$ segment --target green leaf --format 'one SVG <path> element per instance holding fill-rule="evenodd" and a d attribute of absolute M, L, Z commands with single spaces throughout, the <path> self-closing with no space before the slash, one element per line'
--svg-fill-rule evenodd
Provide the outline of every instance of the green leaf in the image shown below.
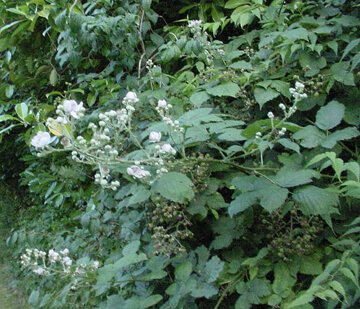
<path fill-rule="evenodd" d="M 210 113 L 214 110 L 211 108 L 199 108 L 201 109 L 197 109 L 191 110 L 187 112 L 178 119 L 178 120 L 181 125 L 188 126 L 196 126 L 202 123 L 217 122 L 219 122 L 223 120 L 216 115 Z"/>
<path fill-rule="evenodd" d="M 327 63 L 325 58 L 323 57 L 319 57 L 309 54 L 305 53 L 300 55 L 299 59 L 300 65 L 301 63 L 302 68 L 306 70 L 305 76 L 309 76 L 310 77 L 315 75 L 319 73 L 321 69 L 325 67 Z"/>
<path fill-rule="evenodd" d="M 58 76 L 57 72 L 55 68 L 54 67 L 51 71 L 49 78 L 49 81 L 52 86 L 55 86 L 56 85 L 58 80 Z"/>
<path fill-rule="evenodd" d="M 151 194 L 151 191 L 142 186 L 138 188 L 136 193 L 130 197 L 128 205 L 142 203 L 148 200 Z"/>
<path fill-rule="evenodd" d="M 325 140 L 321 142 L 321 146 L 325 148 L 329 148 L 330 149 L 334 147 L 338 141 L 346 140 L 354 138 L 360 135 L 360 132 L 354 127 L 348 127 L 346 128 L 341 130 L 337 130 L 337 131 L 328 135 Z"/>
<path fill-rule="evenodd" d="M 329 130 L 337 126 L 341 121 L 344 115 L 345 111 L 345 105 L 341 104 L 336 101 L 332 101 L 323 107 L 317 112 L 316 117 L 316 123 L 315 121 L 316 126 L 323 130 Z"/>
<path fill-rule="evenodd" d="M 324 189 L 313 186 L 306 186 L 295 190 L 292 198 L 298 203 L 301 210 L 304 214 L 309 215 L 324 215 L 334 213 L 338 213 L 338 210 L 334 207 L 338 205 L 338 197 L 333 193 L 329 192 Z"/>
<path fill-rule="evenodd" d="M 261 298 L 267 296 L 271 293 L 267 283 L 263 280 L 259 279 L 255 279 L 246 283 L 240 282 L 236 287 L 237 292 L 241 295 L 237 301 L 235 305 L 235 309 L 251 308 L 248 305 L 255 304 L 260 304 Z"/>
<path fill-rule="evenodd" d="M 320 131 L 317 127 L 310 125 L 308 125 L 301 130 L 296 132 L 293 136 L 294 139 L 301 140 L 301 146 L 305 147 L 306 148 L 314 148 L 320 145 L 321 142 L 326 139 L 326 136 L 324 132 Z"/>
<path fill-rule="evenodd" d="M 321 256 L 314 254 L 312 255 L 305 255 L 300 258 L 299 259 L 300 265 L 299 272 L 303 274 L 310 275 L 318 275 L 322 273 L 323 269 L 323 265 L 320 261 Z"/>
<path fill-rule="evenodd" d="M 202 104 L 206 102 L 206 101 L 210 99 L 210 96 L 204 91 L 200 91 L 202 92 L 196 92 L 191 95 L 190 100 L 196 107 L 201 107 Z"/>
<path fill-rule="evenodd" d="M 163 299 L 163 296 L 156 294 L 157 295 L 152 295 L 141 300 L 140 303 L 140 308 L 148 308 L 155 305 Z"/>
<path fill-rule="evenodd" d="M 175 271 L 175 275 L 176 279 L 183 282 L 187 280 L 192 272 L 193 268 L 191 262 L 187 261 L 176 266 Z"/>
<path fill-rule="evenodd" d="M 270 88 L 266 89 L 265 89 L 261 87 L 256 87 L 254 90 L 254 94 L 255 100 L 259 103 L 260 107 L 261 108 L 262 108 L 264 104 L 280 95 L 280 93 L 275 90 Z"/>
<path fill-rule="evenodd" d="M 310 303 L 314 300 L 314 296 L 311 294 L 304 294 L 298 297 L 287 306 L 286 308 L 293 308 L 298 306 L 302 306 Z"/>
<path fill-rule="evenodd" d="M 224 96 L 237 97 L 238 92 L 240 91 L 240 87 L 235 83 L 231 82 L 225 82 L 227 83 L 220 84 L 214 87 L 207 89 L 206 90 L 208 94 L 215 96 Z"/>
<path fill-rule="evenodd" d="M 31 293 L 29 298 L 28 301 L 29 304 L 36 307 L 38 303 L 40 294 L 39 290 L 33 290 Z"/>
<path fill-rule="evenodd" d="M 117 261 L 114 264 L 114 268 L 117 269 L 121 268 L 134 264 L 138 263 L 147 259 L 146 255 L 143 253 L 138 254 L 134 253 L 130 254 L 129 254 L 121 258 Z"/>
<path fill-rule="evenodd" d="M 260 199 L 260 204 L 263 208 L 269 212 L 271 212 L 281 207 L 284 203 L 287 198 L 288 194 L 288 190 L 284 188 L 281 188 L 273 184 L 269 184 L 264 188 L 259 190 L 258 192 Z"/>
<path fill-rule="evenodd" d="M 284 138 L 280 138 L 282 139 L 277 140 L 277 142 L 286 148 L 287 148 L 296 152 L 299 154 L 300 154 L 300 149 L 299 145 L 293 142 L 288 139 Z"/>
<path fill-rule="evenodd" d="M 272 180 L 278 185 L 282 187 L 287 188 L 301 185 L 306 184 L 312 182 L 312 178 L 318 176 L 318 172 L 311 170 L 301 170 L 297 171 L 291 170 L 282 170 L 277 173 L 275 177 L 271 177 Z"/>
<path fill-rule="evenodd" d="M 256 203 L 258 199 L 258 193 L 253 191 L 254 192 L 249 192 L 241 193 L 238 197 L 237 195 L 236 199 L 231 202 L 229 207 L 228 210 L 230 217 L 232 217 L 236 214 L 245 210 Z"/>
<path fill-rule="evenodd" d="M 192 188 L 193 184 L 189 178 L 185 175 L 181 173 L 175 172 L 172 172 L 165 174 L 152 185 L 153 192 L 160 193 L 164 197 L 172 201 L 181 203 L 185 203 L 193 199 L 194 195 L 194 192 Z"/>
<path fill-rule="evenodd" d="M 20 103 L 15 106 L 15 110 L 19 118 L 23 119 L 27 117 L 28 115 L 28 107 L 26 103 Z"/>
<path fill-rule="evenodd" d="M 205 266 L 203 275 L 206 277 L 206 281 L 207 283 L 211 283 L 215 281 L 219 276 L 219 275 L 223 269 L 225 263 L 220 260 L 217 256 L 213 256 L 206 264 Z"/>
<path fill-rule="evenodd" d="M 130 254 L 134 254 L 139 250 L 140 246 L 140 241 L 136 240 L 134 241 L 133 241 L 128 244 L 123 248 L 122 253 L 125 256 Z"/>
<path fill-rule="evenodd" d="M 15 86 L 14 85 L 10 85 L 8 84 L 5 88 L 5 94 L 7 98 L 11 98 L 13 95 L 15 88 Z"/>
<path fill-rule="evenodd" d="M 353 73 L 349 72 L 348 71 L 350 63 L 348 62 L 339 62 L 341 63 L 336 63 L 332 65 L 330 69 L 333 74 L 333 78 L 337 81 L 344 84 L 344 85 L 355 86 L 354 75 Z"/>
<path fill-rule="evenodd" d="M 291 272 L 290 265 L 284 262 L 280 262 L 275 265 L 274 272 L 274 282 L 272 286 L 274 292 L 279 295 L 282 295 L 282 293 L 286 293 L 287 291 L 291 290 L 291 288 L 296 282 L 296 276 L 294 276 Z"/>

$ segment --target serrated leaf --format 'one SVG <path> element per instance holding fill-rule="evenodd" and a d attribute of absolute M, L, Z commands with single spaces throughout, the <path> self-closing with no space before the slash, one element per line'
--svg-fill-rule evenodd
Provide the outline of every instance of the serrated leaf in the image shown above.
<path fill-rule="evenodd" d="M 192 188 L 193 184 L 189 178 L 185 175 L 181 173 L 175 172 L 171 172 L 163 175 L 160 179 L 156 180 L 152 186 L 153 191 L 160 194 L 164 197 L 172 201 L 181 203 L 185 203 L 193 199 L 194 195 L 194 192 Z"/>
<path fill-rule="evenodd" d="M 303 274 L 310 275 L 318 275 L 322 273 L 323 269 L 323 264 L 319 261 L 321 256 L 319 256 L 315 254 L 307 256 L 307 255 L 302 256 L 299 260 L 301 264 L 300 265 L 299 272 Z"/>
<path fill-rule="evenodd" d="M 114 264 L 114 268 L 117 269 L 125 267 L 134 264 L 148 259 L 144 253 L 137 254 L 135 253 L 131 253 L 121 258 L 117 261 Z"/>
<path fill-rule="evenodd" d="M 311 294 L 304 294 L 298 297 L 287 306 L 286 308 L 292 308 L 305 305 L 310 303 L 314 300 L 314 296 Z"/>
<path fill-rule="evenodd" d="M 302 212 L 307 215 L 324 215 L 334 213 L 338 213 L 338 210 L 334 207 L 338 205 L 338 197 L 336 194 L 329 192 L 324 189 L 313 186 L 307 186 L 295 190 L 295 191 L 292 197 L 299 205 Z"/>
<path fill-rule="evenodd" d="M 270 178 L 277 184 L 282 187 L 287 188 L 301 185 L 306 184 L 312 182 L 312 178 L 318 176 L 318 172 L 311 170 L 301 170 L 297 171 L 289 170 L 280 170 L 275 176 Z"/>
<path fill-rule="evenodd" d="M 262 108 L 264 104 L 280 95 L 280 93 L 275 90 L 270 88 L 266 89 L 265 89 L 261 87 L 256 87 L 254 91 L 254 95 L 255 99 L 258 103 L 260 106 L 260 108 Z"/>
<path fill-rule="evenodd" d="M 329 130 L 337 126 L 341 121 L 344 115 L 345 111 L 345 105 L 341 104 L 336 101 L 332 101 L 325 106 L 324 106 L 317 112 L 316 117 L 316 123 L 315 121 L 316 126 L 323 130 Z"/>
<path fill-rule="evenodd" d="M 176 266 L 175 271 L 175 275 L 176 279 L 183 282 L 187 280 L 192 272 L 193 268 L 191 262 L 187 261 Z"/>
<path fill-rule="evenodd" d="M 260 204 L 263 208 L 269 212 L 271 212 L 281 207 L 284 203 L 287 198 L 288 194 L 288 190 L 284 188 L 281 188 L 273 184 L 269 184 L 269 185 L 262 189 L 258 191 L 258 192 L 260 199 Z"/>
<path fill-rule="evenodd" d="M 163 296 L 156 294 L 157 295 L 152 295 L 148 297 L 144 298 L 146 299 L 141 299 L 139 308 L 148 308 L 155 305 L 163 299 Z"/>
<path fill-rule="evenodd" d="M 237 97 L 238 92 L 240 91 L 240 87 L 235 83 L 231 82 L 225 82 L 227 83 L 220 84 L 214 87 L 207 89 L 206 90 L 208 94 L 215 96 L 224 96 Z"/>
<path fill-rule="evenodd" d="M 306 148 L 313 148 L 319 146 L 322 141 L 326 139 L 326 136 L 324 132 L 320 131 L 317 127 L 310 125 L 305 127 L 301 130 L 296 132 L 293 136 L 294 139 L 301 140 L 300 145 Z"/>
<path fill-rule="evenodd" d="M 208 100 L 209 100 L 210 97 L 207 92 L 203 91 L 199 92 L 196 92 L 191 95 L 190 100 L 196 107 L 199 107 Z"/>
<path fill-rule="evenodd" d="M 215 282 L 217 278 L 218 278 L 221 271 L 222 271 L 225 264 L 225 263 L 220 260 L 217 256 L 213 256 L 206 264 L 204 269 L 204 273 L 203 273 L 206 278 L 206 282 L 209 283 Z"/>
<path fill-rule="evenodd" d="M 232 217 L 236 214 L 245 210 L 256 203 L 258 199 L 258 193 L 254 191 L 250 192 L 245 192 L 236 197 L 236 199 L 231 202 L 229 207 L 228 210 L 230 217 Z"/>
<path fill-rule="evenodd" d="M 254 279 L 254 280 L 244 283 L 242 282 L 236 286 L 236 289 L 239 294 L 241 294 L 240 298 L 236 301 L 235 307 L 236 309 L 249 308 L 247 305 L 250 304 L 259 304 L 261 300 L 260 298 L 267 296 L 271 293 L 267 283 L 263 280 L 258 279 Z"/>
<path fill-rule="evenodd" d="M 354 127 L 349 127 L 344 129 L 335 131 L 336 132 L 332 133 L 326 137 L 326 139 L 321 142 L 321 146 L 325 147 L 326 148 L 331 148 L 335 147 L 336 143 L 339 141 L 351 139 L 360 135 L 360 132 Z"/>
<path fill-rule="evenodd" d="M 274 282 L 272 286 L 274 292 L 279 295 L 289 290 L 296 282 L 296 277 L 291 274 L 291 272 L 290 268 L 288 264 L 283 262 L 280 262 L 275 265 L 274 272 Z"/>
<path fill-rule="evenodd" d="M 181 125 L 188 126 L 196 126 L 202 123 L 217 122 L 223 121 L 222 120 L 222 119 L 216 115 L 210 113 L 214 110 L 211 108 L 199 108 L 201 109 L 197 109 L 191 110 L 187 112 L 178 119 L 178 120 Z"/>
<path fill-rule="evenodd" d="M 280 138 L 282 139 L 277 140 L 277 142 L 286 148 L 287 148 L 296 152 L 299 154 L 300 154 L 300 146 L 297 144 L 293 142 L 288 139 L 284 138 Z"/>

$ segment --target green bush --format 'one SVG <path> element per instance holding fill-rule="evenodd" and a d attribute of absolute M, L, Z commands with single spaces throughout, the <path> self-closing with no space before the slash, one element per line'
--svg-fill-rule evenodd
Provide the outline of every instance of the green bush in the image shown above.
<path fill-rule="evenodd" d="M 1 64 L 3 101 L 3 153 L 16 135 L 20 149 L 14 149 L 13 162 L 20 159 L 27 167 L 14 173 L 28 189 L 22 216 L 7 241 L 18 261 L 17 272 L 29 285 L 29 305 L 35 308 L 188 308 L 350 308 L 358 305 L 359 291 L 359 203 L 360 171 L 357 139 L 360 112 L 357 106 L 360 56 L 358 6 L 357 1 L 251 1 L 182 2 L 181 12 L 202 18 L 211 11 L 211 20 L 176 20 L 171 9 L 163 9 L 161 1 L 119 1 L 75 2 L 35 0 L 3 5 L 0 43 L 4 57 Z"/>

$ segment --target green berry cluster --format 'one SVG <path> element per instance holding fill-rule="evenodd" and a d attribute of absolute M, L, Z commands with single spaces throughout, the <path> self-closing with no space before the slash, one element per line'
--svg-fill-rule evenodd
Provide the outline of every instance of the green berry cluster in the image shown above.
<path fill-rule="evenodd" d="M 263 227 L 267 232 L 267 237 L 269 241 L 268 246 L 269 251 L 275 256 L 287 261 L 291 261 L 293 256 L 299 256 L 311 254 L 315 247 L 316 236 L 323 231 L 324 227 L 323 221 L 317 216 L 308 217 L 308 216 L 303 215 L 298 209 L 294 208 L 283 217 L 280 212 L 276 212 L 269 214 L 261 214 L 261 223 Z"/>
<path fill-rule="evenodd" d="M 211 172 L 210 169 L 209 164 L 205 163 L 206 162 L 202 162 L 197 164 L 184 166 L 181 170 L 182 173 L 187 175 L 191 178 L 194 185 L 194 193 L 198 193 L 202 192 L 207 189 L 208 185 L 208 180 L 210 176 Z M 209 155 L 199 154 L 193 154 L 192 158 L 196 159 L 197 158 L 201 160 L 202 159 L 211 157 Z"/>
<path fill-rule="evenodd" d="M 160 197 L 157 197 L 155 203 L 152 204 L 151 211 L 147 213 L 148 222 L 147 227 L 152 233 L 152 237 L 155 241 L 154 249 L 156 255 L 169 256 L 173 254 L 178 254 L 186 251 L 181 242 L 181 241 L 192 237 L 193 233 L 188 229 L 191 223 L 187 218 L 185 214 L 185 205 L 172 202 Z"/>

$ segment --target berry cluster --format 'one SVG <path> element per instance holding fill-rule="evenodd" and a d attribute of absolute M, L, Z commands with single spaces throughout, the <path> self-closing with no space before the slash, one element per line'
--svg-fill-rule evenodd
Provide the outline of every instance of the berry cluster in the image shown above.
<path fill-rule="evenodd" d="M 263 214 L 261 217 L 261 222 L 265 230 L 267 230 L 267 237 L 270 242 L 268 245 L 269 250 L 273 255 L 290 262 L 293 256 L 299 256 L 311 254 L 315 247 L 315 241 L 317 236 L 324 228 L 323 222 L 319 217 L 315 216 L 311 218 L 303 215 L 294 207 L 290 212 L 290 213 L 283 217 L 280 212 L 276 212 L 269 214 Z"/>
<path fill-rule="evenodd" d="M 151 205 L 153 210 L 148 213 L 147 212 L 148 222 L 147 228 L 153 233 L 152 237 L 155 241 L 154 250 L 155 248 L 155 254 L 160 255 L 169 256 L 172 254 L 177 254 L 186 251 L 180 241 L 192 237 L 193 233 L 188 228 L 191 224 L 184 213 L 185 209 L 185 205 L 169 201 L 157 196 L 155 203 Z"/>

